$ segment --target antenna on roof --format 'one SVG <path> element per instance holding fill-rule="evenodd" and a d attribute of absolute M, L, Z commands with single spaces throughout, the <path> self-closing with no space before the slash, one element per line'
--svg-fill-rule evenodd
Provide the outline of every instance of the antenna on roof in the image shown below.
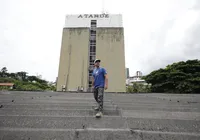
<path fill-rule="evenodd" d="M 109 12 L 105 10 L 105 0 L 102 0 L 102 14 L 108 14 Z"/>
<path fill-rule="evenodd" d="M 105 8 L 104 10 L 105 6 L 105 0 L 102 0 L 102 13 L 105 13 Z"/>

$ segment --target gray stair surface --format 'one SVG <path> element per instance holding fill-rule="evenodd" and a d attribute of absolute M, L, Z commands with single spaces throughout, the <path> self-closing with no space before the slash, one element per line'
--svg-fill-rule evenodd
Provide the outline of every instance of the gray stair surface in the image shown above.
<path fill-rule="evenodd" d="M 200 140 L 200 94 L 129 94 L 105 93 L 103 118 L 95 118 L 96 111 L 93 109 L 97 106 L 92 93 L 73 93 L 51 92 L 28 92 L 0 91 L 0 140 Z"/>

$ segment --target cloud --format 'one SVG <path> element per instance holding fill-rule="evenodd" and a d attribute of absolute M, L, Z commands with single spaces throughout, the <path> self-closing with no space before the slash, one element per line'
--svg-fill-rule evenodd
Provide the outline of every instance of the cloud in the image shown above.
<path fill-rule="evenodd" d="M 186 11 L 176 17 L 175 17 L 170 20 L 166 20 L 155 32 L 151 33 L 150 38 L 147 42 L 149 42 L 149 49 L 153 50 L 148 53 L 144 53 L 147 55 L 141 60 L 139 65 L 143 64 L 141 71 L 143 71 L 143 73 L 147 74 L 153 70 L 161 68 L 163 68 L 169 64 L 171 64 L 178 61 L 184 61 L 190 59 L 200 59 L 200 39 L 199 41 L 200 35 L 200 12 L 197 8 L 195 3 L 195 6 L 192 8 L 187 8 Z"/>

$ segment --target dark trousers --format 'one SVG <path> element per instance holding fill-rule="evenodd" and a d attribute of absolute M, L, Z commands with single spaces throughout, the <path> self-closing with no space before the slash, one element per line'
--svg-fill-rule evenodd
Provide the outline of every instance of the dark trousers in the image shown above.
<path fill-rule="evenodd" d="M 103 111 L 103 102 L 104 92 L 104 88 L 94 88 L 94 97 L 96 101 L 99 105 L 99 111 Z"/>

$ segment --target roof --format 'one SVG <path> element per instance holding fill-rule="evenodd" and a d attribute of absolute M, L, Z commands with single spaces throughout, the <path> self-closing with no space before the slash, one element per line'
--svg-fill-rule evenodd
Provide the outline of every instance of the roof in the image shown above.
<path fill-rule="evenodd" d="M 15 84 L 13 83 L 0 83 L 0 86 L 13 86 Z"/>

